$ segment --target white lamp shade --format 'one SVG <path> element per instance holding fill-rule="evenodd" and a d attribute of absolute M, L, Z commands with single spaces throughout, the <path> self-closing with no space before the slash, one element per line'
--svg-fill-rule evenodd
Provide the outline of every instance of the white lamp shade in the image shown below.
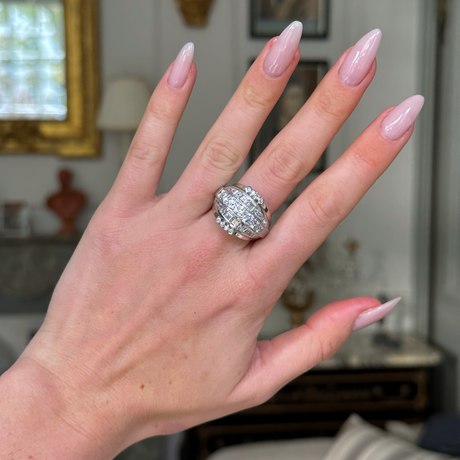
<path fill-rule="evenodd" d="M 99 128 L 104 130 L 127 131 L 135 131 L 138 127 L 148 104 L 151 94 L 146 83 L 140 79 L 132 77 L 121 77 L 110 82 L 104 93 L 102 104 L 99 114 L 97 124 Z"/>

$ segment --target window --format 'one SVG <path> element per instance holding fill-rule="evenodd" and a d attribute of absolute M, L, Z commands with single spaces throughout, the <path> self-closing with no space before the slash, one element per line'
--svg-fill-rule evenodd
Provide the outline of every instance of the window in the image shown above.
<path fill-rule="evenodd" d="M 67 116 L 67 95 L 66 84 L 64 7 L 61 1 L 10 1 L 0 2 L 0 120 L 64 120 Z"/>

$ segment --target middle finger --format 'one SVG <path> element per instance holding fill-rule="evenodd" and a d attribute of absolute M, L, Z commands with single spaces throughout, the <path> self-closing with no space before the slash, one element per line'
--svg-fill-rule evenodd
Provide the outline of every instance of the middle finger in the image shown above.
<path fill-rule="evenodd" d="M 170 197 L 180 203 L 183 210 L 194 218 L 208 212 L 212 205 L 215 191 L 230 180 L 244 161 L 257 133 L 281 94 L 299 60 L 300 52 L 298 45 L 302 31 L 302 24 L 296 21 L 286 28 L 279 37 L 269 42 L 247 73 L 237 90 L 216 122 L 208 133 L 179 180 L 170 192 Z"/>
<path fill-rule="evenodd" d="M 375 58 L 381 39 L 382 33 L 378 28 L 363 36 L 349 53 L 345 53 L 331 69 L 299 112 L 274 139 L 245 174 L 240 182 L 254 188 L 264 199 L 269 210 L 274 213 L 296 186 L 312 169 L 332 139 L 355 108 L 373 78 L 376 69 Z"/>

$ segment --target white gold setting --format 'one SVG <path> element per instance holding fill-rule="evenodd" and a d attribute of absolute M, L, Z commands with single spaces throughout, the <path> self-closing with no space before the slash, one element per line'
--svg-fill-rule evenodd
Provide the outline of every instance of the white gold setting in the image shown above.
<path fill-rule="evenodd" d="M 213 211 L 216 218 L 216 222 L 226 231 L 230 234 L 245 240 L 253 240 L 265 237 L 269 232 L 271 220 L 271 216 L 266 206 L 262 197 L 252 188 L 239 183 L 221 188 L 216 192 L 213 207 Z"/>

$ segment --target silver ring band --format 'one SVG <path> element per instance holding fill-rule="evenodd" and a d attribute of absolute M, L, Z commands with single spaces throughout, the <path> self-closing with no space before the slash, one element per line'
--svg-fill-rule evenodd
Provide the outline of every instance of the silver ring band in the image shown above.
<path fill-rule="evenodd" d="M 220 188 L 215 194 L 213 210 L 217 223 L 228 233 L 244 240 L 253 240 L 264 238 L 269 232 L 271 221 L 271 215 L 267 208 L 263 199 L 257 192 L 250 187 L 237 182 L 237 184 Z"/>

